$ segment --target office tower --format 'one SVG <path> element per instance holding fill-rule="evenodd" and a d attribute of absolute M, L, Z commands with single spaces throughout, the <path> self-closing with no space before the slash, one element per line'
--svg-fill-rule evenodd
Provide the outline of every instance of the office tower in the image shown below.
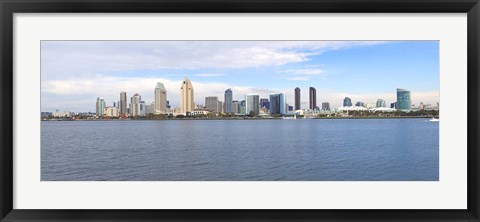
<path fill-rule="evenodd" d="M 330 110 L 330 104 L 327 102 L 323 102 L 322 105 L 322 110 Z"/>
<path fill-rule="evenodd" d="M 240 101 L 239 106 L 239 113 L 241 114 L 245 114 L 246 113 L 245 110 L 245 100 L 241 100 L 243 101 Z"/>
<path fill-rule="evenodd" d="M 167 93 L 163 83 L 157 82 L 157 84 L 154 91 L 154 100 L 155 104 L 154 111 L 155 114 L 162 114 L 167 113 L 167 109 L 166 104 L 167 104 L 166 95 Z"/>
<path fill-rule="evenodd" d="M 390 108 L 395 109 L 397 108 L 397 104 L 398 103 L 394 102 L 390 104 Z"/>
<path fill-rule="evenodd" d="M 113 102 L 113 107 L 117 107 L 117 103 L 115 102 Z"/>
<path fill-rule="evenodd" d="M 293 106 L 288 105 L 288 111 L 293 111 Z"/>
<path fill-rule="evenodd" d="M 217 108 L 217 112 L 222 113 L 223 113 L 223 102 L 219 100 L 218 103 Z"/>
<path fill-rule="evenodd" d="M 309 90 L 309 109 L 313 110 L 314 109 L 317 107 L 316 102 L 316 89 L 314 87 L 310 87 Z"/>
<path fill-rule="evenodd" d="M 130 108 L 130 115 L 133 116 L 139 116 L 140 114 L 140 106 L 141 96 L 137 93 L 131 97 Z"/>
<path fill-rule="evenodd" d="M 102 117 L 104 115 L 104 111 L 106 106 L 106 104 L 103 98 L 99 97 L 98 96 L 96 103 L 96 115 L 100 117 Z"/>
<path fill-rule="evenodd" d="M 376 103 L 376 107 L 378 108 L 382 107 L 386 107 L 386 104 L 384 100 L 382 99 L 378 99 Z"/>
<path fill-rule="evenodd" d="M 270 97 L 270 113 L 276 115 L 274 114 L 279 114 L 283 115 L 286 114 L 286 108 L 287 110 L 286 103 L 285 95 L 284 93 L 281 93 L 277 94 L 271 94 Z"/>
<path fill-rule="evenodd" d="M 105 107 L 104 110 L 104 116 L 111 117 L 117 117 L 119 116 L 118 109 L 117 107 Z"/>
<path fill-rule="evenodd" d="M 358 102 L 354 105 L 358 107 L 363 107 L 364 105 L 364 103 L 360 101 L 356 101 Z"/>
<path fill-rule="evenodd" d="M 254 115 L 258 115 L 259 113 L 259 95 L 258 95 L 249 94 L 245 95 L 245 114 L 249 115 L 252 111 Z"/>
<path fill-rule="evenodd" d="M 300 110 L 301 108 L 301 91 L 299 87 L 296 87 L 294 91 L 295 97 L 295 110 Z"/>
<path fill-rule="evenodd" d="M 403 111 L 410 111 L 411 109 L 411 104 L 410 91 L 408 91 L 405 89 L 397 88 L 397 109 Z"/>
<path fill-rule="evenodd" d="M 191 82 L 186 76 L 182 82 L 181 89 L 181 99 L 180 97 L 181 103 L 181 113 L 185 113 L 190 112 L 194 110 L 194 91 L 193 86 Z"/>
<path fill-rule="evenodd" d="M 208 96 L 210 97 L 205 97 L 205 106 L 208 111 L 213 112 L 218 112 L 218 97 L 214 96 Z"/>
<path fill-rule="evenodd" d="M 419 110 L 420 108 L 420 110 L 424 110 L 425 108 L 425 106 L 423 102 L 420 102 Z"/>
<path fill-rule="evenodd" d="M 352 103 L 350 98 L 349 97 L 345 97 L 343 101 L 343 105 L 344 107 L 348 107 L 352 106 Z"/>
<path fill-rule="evenodd" d="M 260 108 L 264 108 L 268 110 L 270 109 L 269 101 L 268 98 L 261 98 L 260 101 Z"/>
<path fill-rule="evenodd" d="M 145 103 L 145 113 L 146 115 L 151 114 L 153 113 L 153 109 L 151 108 L 154 108 L 150 105 L 146 105 Z"/>
<path fill-rule="evenodd" d="M 235 113 L 240 113 L 239 108 L 239 102 L 237 101 L 232 101 L 232 112 Z"/>
<path fill-rule="evenodd" d="M 140 101 L 140 111 L 139 115 L 141 116 L 145 116 L 146 114 L 145 101 Z"/>
<path fill-rule="evenodd" d="M 120 115 L 128 114 L 127 113 L 127 96 L 126 92 L 122 91 L 120 94 L 120 105 L 119 103 L 120 111 Z"/>
<path fill-rule="evenodd" d="M 227 89 L 225 92 L 224 97 L 224 104 L 225 108 L 224 112 L 227 113 L 234 113 L 233 109 L 232 108 L 232 102 L 233 94 L 231 89 Z"/>

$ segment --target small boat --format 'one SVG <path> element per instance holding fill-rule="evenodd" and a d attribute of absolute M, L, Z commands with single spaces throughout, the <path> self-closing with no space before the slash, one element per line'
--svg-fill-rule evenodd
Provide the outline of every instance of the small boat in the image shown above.
<path fill-rule="evenodd" d="M 432 117 L 429 121 L 432 122 L 439 122 L 439 118 Z"/>

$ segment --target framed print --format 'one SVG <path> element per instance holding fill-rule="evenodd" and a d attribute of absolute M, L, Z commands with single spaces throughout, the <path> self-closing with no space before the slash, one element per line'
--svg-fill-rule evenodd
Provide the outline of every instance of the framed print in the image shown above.
<path fill-rule="evenodd" d="M 77 1 L 2 1 L 2 108 L 1 160 L 1 221 L 53 221 L 57 220 L 114 221 L 170 220 L 185 221 L 238 220 L 255 221 L 297 221 L 301 220 L 350 221 L 361 220 L 410 221 L 479 221 L 478 164 L 478 46 L 479 6 L 477 0 L 457 1 L 320 1 L 228 1 Z"/>

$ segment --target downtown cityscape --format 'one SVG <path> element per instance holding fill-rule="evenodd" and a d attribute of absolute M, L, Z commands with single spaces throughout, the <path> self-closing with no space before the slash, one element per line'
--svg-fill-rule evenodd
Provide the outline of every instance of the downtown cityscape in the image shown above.
<path fill-rule="evenodd" d="M 90 119 L 119 119 L 152 117 L 157 115 L 183 118 L 184 117 L 246 117 L 271 118 L 276 117 L 301 116 L 310 118 L 325 117 L 349 117 L 348 112 L 367 112 L 372 114 L 400 112 L 436 111 L 438 112 L 432 112 L 426 117 L 438 116 L 439 103 L 432 105 L 421 102 L 417 107 L 411 103 L 411 97 L 409 90 L 398 88 L 396 90 L 396 101 L 388 102 L 380 98 L 376 101 L 370 102 L 357 101 L 354 104 L 349 96 L 343 99 L 343 106 L 336 108 L 331 108 L 329 101 L 321 102 L 321 106 L 317 105 L 317 93 L 314 87 L 308 87 L 309 109 L 301 109 L 301 90 L 298 86 L 294 90 L 294 101 L 292 105 L 286 102 L 286 93 L 282 92 L 274 94 L 270 94 L 268 98 L 260 98 L 260 96 L 255 94 L 244 94 L 244 100 L 238 101 L 233 99 L 233 93 L 232 89 L 225 89 L 224 98 L 220 98 L 216 96 L 205 97 L 205 104 L 194 104 L 194 87 L 190 79 L 185 77 L 180 87 L 180 106 L 172 107 L 167 98 L 167 92 L 163 83 L 158 82 L 153 91 L 154 99 L 151 103 L 146 103 L 137 92 L 127 100 L 127 92 L 120 92 L 119 100 L 110 103 L 113 105 L 108 106 L 106 101 L 101 97 L 98 97 L 95 104 L 95 113 L 91 112 L 85 113 L 78 113 L 66 111 L 59 111 L 52 113 L 42 113 L 43 119 L 52 118 L 74 118 L 80 119 L 80 117 Z M 392 117 L 392 115 L 384 115 L 382 116 Z"/>

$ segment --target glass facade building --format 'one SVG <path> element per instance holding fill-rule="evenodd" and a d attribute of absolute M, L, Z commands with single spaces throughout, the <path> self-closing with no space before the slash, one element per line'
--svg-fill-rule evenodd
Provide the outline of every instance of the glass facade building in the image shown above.
<path fill-rule="evenodd" d="M 345 97 L 343 101 L 343 106 L 346 107 L 351 107 L 352 105 L 351 99 L 349 97 Z"/>
<path fill-rule="evenodd" d="M 270 97 L 270 114 L 278 114 L 283 115 L 287 113 L 286 108 L 287 110 L 286 103 L 285 93 L 280 93 L 278 94 L 271 94 Z"/>
<path fill-rule="evenodd" d="M 224 97 L 224 105 L 225 107 L 224 112 L 227 113 L 235 113 L 237 112 L 233 110 L 232 106 L 232 102 L 233 94 L 231 89 L 227 89 L 225 92 Z"/>
<path fill-rule="evenodd" d="M 410 91 L 409 91 L 405 89 L 397 88 L 397 100 L 396 105 L 398 110 L 403 111 L 410 111 L 411 109 L 411 102 Z"/>

